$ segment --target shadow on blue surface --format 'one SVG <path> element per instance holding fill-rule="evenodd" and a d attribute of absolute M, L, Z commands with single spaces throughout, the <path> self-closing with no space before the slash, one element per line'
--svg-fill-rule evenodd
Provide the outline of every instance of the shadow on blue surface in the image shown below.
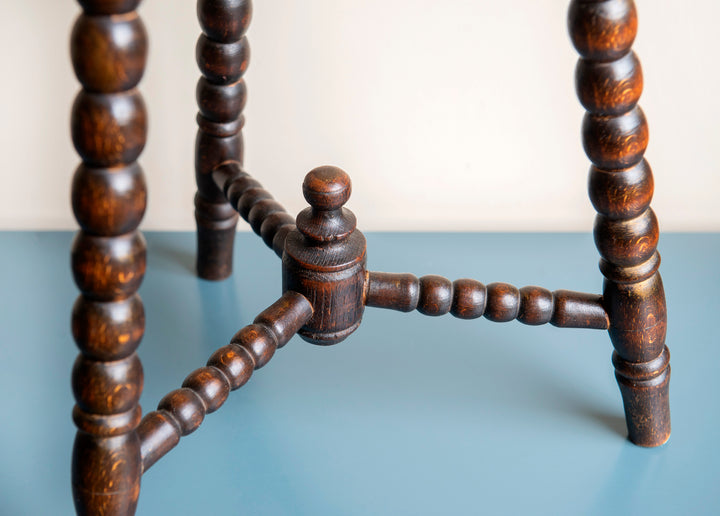
<path fill-rule="evenodd" d="M 715 438 L 720 425 L 718 365 L 720 346 L 709 324 L 718 314 L 720 235 L 664 235 L 660 245 L 670 318 L 668 341 L 672 354 L 671 402 L 674 432 L 667 446 L 644 450 L 627 443 L 622 407 L 610 364 L 611 347 L 605 332 L 438 318 L 367 309 L 362 327 L 342 345 L 321 349 L 295 338 L 242 388 L 145 476 L 137 514 L 326 514 L 330 515 L 463 514 L 716 514 L 720 512 L 720 456 Z M 2 285 L 0 372 L 5 388 L 5 421 L 0 427 L 0 515 L 72 514 L 69 480 L 70 448 L 74 433 L 69 373 L 76 351 L 69 332 L 69 310 L 77 294 L 69 270 L 70 233 L 0 233 Z M 148 233 L 149 267 L 141 292 L 147 310 L 147 334 L 139 351 L 147 376 L 142 402 L 146 412 L 280 294 L 280 261 L 251 234 L 238 234 L 235 276 L 221 283 L 205 282 L 194 277 L 194 236 L 189 233 Z M 368 234 L 370 269 L 461 277 L 599 292 L 601 280 L 590 234 Z"/>

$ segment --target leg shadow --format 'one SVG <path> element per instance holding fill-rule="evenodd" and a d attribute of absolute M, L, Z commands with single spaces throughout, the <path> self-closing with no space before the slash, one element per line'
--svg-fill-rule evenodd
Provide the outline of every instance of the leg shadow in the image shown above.
<path fill-rule="evenodd" d="M 196 252 L 194 247 L 195 239 L 194 235 L 188 235 L 187 238 L 178 239 L 178 235 L 173 235 L 172 239 L 168 238 L 162 234 L 152 234 L 148 240 L 148 259 L 152 261 L 154 265 L 170 271 L 188 273 L 196 275 L 195 261 L 196 259 Z"/>

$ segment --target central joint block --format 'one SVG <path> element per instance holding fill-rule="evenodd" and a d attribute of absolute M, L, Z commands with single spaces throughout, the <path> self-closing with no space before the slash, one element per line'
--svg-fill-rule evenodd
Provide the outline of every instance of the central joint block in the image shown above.
<path fill-rule="evenodd" d="M 343 207 L 351 195 L 351 182 L 349 176 L 337 167 L 326 166 L 316 168 L 307 174 L 303 183 L 303 193 L 310 206 L 301 212 L 296 219 L 297 228 L 287 235 L 283 257 L 283 292 L 290 290 L 303 294 L 312 304 L 314 315 L 298 333 L 306 341 L 321 345 L 335 344 L 343 340 L 359 326 L 364 309 L 366 277 L 366 240 L 362 233 L 356 230 L 356 219 L 353 213 Z"/>

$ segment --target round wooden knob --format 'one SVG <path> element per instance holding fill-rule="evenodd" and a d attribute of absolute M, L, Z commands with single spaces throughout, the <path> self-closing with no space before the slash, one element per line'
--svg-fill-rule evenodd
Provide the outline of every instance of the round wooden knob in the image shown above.
<path fill-rule="evenodd" d="M 303 194 L 308 203 L 315 209 L 325 211 L 335 210 L 339 209 L 349 200 L 351 193 L 351 180 L 347 173 L 339 168 L 332 166 L 323 166 L 314 169 L 307 174 L 303 183 Z"/>
<path fill-rule="evenodd" d="M 344 240 L 355 230 L 356 224 L 355 216 L 343 206 L 349 199 L 351 192 L 351 180 L 347 173 L 337 167 L 329 166 L 322 166 L 314 169 L 307 174 L 303 183 L 303 193 L 310 206 L 301 212 L 296 220 L 298 230 L 312 240 L 320 242 L 338 242 Z"/>
<path fill-rule="evenodd" d="M 322 166 L 314 169 L 307 174 L 303 183 L 303 195 L 310 205 L 298 214 L 296 221 L 296 230 L 290 232 L 286 238 L 283 259 L 283 291 L 300 293 L 312 303 L 313 315 L 298 332 L 306 341 L 321 345 L 329 345 L 342 341 L 356 329 L 360 323 L 364 308 L 364 286 L 366 278 L 366 241 L 361 232 L 356 230 L 356 219 L 354 214 L 343 206 L 351 196 L 351 179 L 343 170 L 332 166 Z"/>

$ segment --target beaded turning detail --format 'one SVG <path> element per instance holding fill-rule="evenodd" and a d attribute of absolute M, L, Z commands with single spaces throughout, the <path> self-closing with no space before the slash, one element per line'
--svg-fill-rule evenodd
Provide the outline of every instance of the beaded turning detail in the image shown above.
<path fill-rule="evenodd" d="M 582 126 L 583 146 L 592 164 L 589 175 L 589 192 L 591 201 L 598 213 L 594 229 L 595 241 L 601 256 L 600 268 L 606 278 L 602 297 L 611 323 L 609 331 L 615 350 L 613 361 L 625 405 L 630 439 L 641 446 L 656 446 L 665 442 L 670 434 L 668 387 L 670 373 L 669 354 L 665 346 L 666 308 L 662 282 L 658 269 L 661 260 L 656 249 L 659 235 L 658 222 L 650 206 L 654 184 L 650 166 L 643 157 L 648 141 L 648 125 L 644 115 L 637 103 L 642 93 L 643 79 L 640 62 L 631 48 L 637 32 L 637 15 L 633 0 L 612 0 L 593 2 L 575 0 L 570 7 L 568 22 L 571 39 L 580 56 L 576 69 L 576 86 L 578 98 L 587 111 Z"/>
<path fill-rule="evenodd" d="M 145 145 L 147 126 L 145 106 L 137 87 L 145 67 L 148 36 L 135 10 L 140 0 L 79 0 L 84 12 L 77 19 L 71 37 L 72 64 L 82 87 L 74 102 L 71 118 L 72 140 L 82 161 L 72 180 L 72 207 L 80 228 L 72 247 L 72 271 L 80 293 L 72 314 L 72 332 L 80 351 L 71 376 L 76 403 L 72 414 L 78 430 L 73 453 L 72 485 L 77 514 L 134 515 L 142 475 L 217 409 L 297 333 L 312 344 L 331 345 L 344 341 L 360 326 L 366 306 L 439 316 L 449 313 L 458 318 L 565 327 L 608 330 L 614 349 L 612 361 L 623 399 L 630 441 L 643 446 L 660 446 L 671 435 L 668 396 L 670 353 L 665 345 L 666 307 L 659 267 L 657 219 L 650 207 L 654 178 L 644 155 L 648 140 L 648 125 L 638 102 L 644 85 L 640 63 L 631 48 L 637 31 L 637 14 L 632 0 L 572 0 L 567 21 L 571 39 L 580 56 L 576 70 L 577 96 L 587 111 L 582 126 L 583 145 L 590 160 L 589 197 L 597 212 L 594 234 L 605 279 L 602 295 L 462 279 L 452 281 L 441 276 L 368 271 L 367 245 L 354 214 L 344 207 L 352 191 L 350 176 L 336 166 L 317 167 L 306 175 L 302 190 L 309 206 L 294 217 L 244 169 L 242 133 L 249 49 L 246 34 L 252 13 L 251 0 L 197 0 L 197 12 L 202 30 L 195 51 L 201 74 L 197 87 L 196 179 L 197 271 L 201 278 L 219 280 L 231 275 L 235 226 L 241 216 L 282 261 L 283 296 L 242 329 L 144 417 L 138 404 L 143 385 L 143 370 L 136 351 L 144 333 L 144 309 L 137 292 L 145 271 L 145 243 L 138 229 L 146 207 L 146 185 L 137 160 Z"/>
<path fill-rule="evenodd" d="M 234 234 L 238 217 L 233 208 L 226 200 L 224 192 L 216 187 L 211 172 L 220 165 L 228 161 L 243 162 L 243 141 L 241 131 L 244 124 L 243 110 L 247 94 L 243 76 L 248 66 L 250 55 L 249 43 L 245 35 L 251 19 L 252 7 L 250 0 L 198 0 L 197 7 L 198 18 L 203 32 L 198 39 L 196 47 L 196 60 L 202 75 L 198 81 L 196 93 L 198 107 L 195 172 L 198 191 L 195 200 L 198 244 L 199 254 L 197 264 L 199 276 L 208 279 L 221 279 L 231 275 Z"/>
<path fill-rule="evenodd" d="M 142 170 L 136 162 L 145 144 L 147 128 L 146 108 L 137 86 L 143 75 L 147 52 L 147 35 L 141 19 L 135 11 L 138 1 L 85 1 L 81 2 L 84 11 L 75 22 L 71 38 L 71 58 L 76 75 L 82 86 L 72 107 L 71 122 L 72 141 L 83 162 L 75 172 L 72 187 L 72 207 L 80 228 L 72 247 L 72 269 L 76 284 L 81 292 L 72 312 L 72 331 L 80 352 L 73 369 L 72 386 L 76 401 L 73 418 L 78 428 L 73 454 L 72 485 L 77 512 L 81 514 L 129 514 L 134 512 L 139 493 L 141 472 L 140 441 L 135 431 L 142 415 L 138 401 L 142 392 L 143 372 L 136 350 L 144 333 L 144 309 L 137 292 L 145 271 L 145 242 L 137 228 L 144 214 L 146 203 L 146 188 Z M 99 464 L 104 470 L 98 475 Z"/>

